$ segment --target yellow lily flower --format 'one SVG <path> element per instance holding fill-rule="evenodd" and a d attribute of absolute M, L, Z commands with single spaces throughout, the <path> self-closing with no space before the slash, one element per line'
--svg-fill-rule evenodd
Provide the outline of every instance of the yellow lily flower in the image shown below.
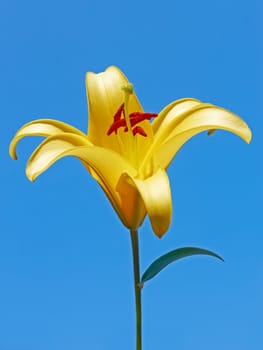
<path fill-rule="evenodd" d="M 245 122 L 234 114 L 222 108 L 191 98 L 181 99 L 173 102 L 167 106 L 157 115 L 150 113 L 144 113 L 131 85 L 123 73 L 117 67 L 111 66 L 104 72 L 97 74 L 88 72 L 86 79 L 89 113 L 89 129 L 87 134 L 69 125 L 59 121 L 46 119 L 35 120 L 21 127 L 14 137 L 10 145 L 10 154 L 13 159 L 17 159 L 16 152 L 16 146 L 19 140 L 26 136 L 42 136 L 47 137 L 33 153 L 29 159 L 26 168 L 27 177 L 33 181 L 56 161 L 65 156 L 74 156 L 80 159 L 91 175 L 101 186 L 124 225 L 131 230 L 136 230 L 142 223 L 148 213 L 154 233 L 160 237 L 166 232 L 170 224 L 172 215 L 172 204 L 170 186 L 166 170 L 179 149 L 193 136 L 203 131 L 207 130 L 211 132 L 216 129 L 223 129 L 231 132 L 239 136 L 249 144 L 251 137 L 251 131 Z M 154 118 L 153 122 L 149 121 Z"/>

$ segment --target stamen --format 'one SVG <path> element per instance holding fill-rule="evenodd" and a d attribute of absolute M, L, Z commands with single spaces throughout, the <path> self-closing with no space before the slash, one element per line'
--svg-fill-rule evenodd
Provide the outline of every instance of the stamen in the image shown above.
<path fill-rule="evenodd" d="M 140 120 L 147 120 L 145 119 L 150 120 L 152 118 L 154 118 L 158 116 L 159 115 L 155 113 L 143 112 L 134 112 L 130 114 L 130 119 L 139 118 L 137 119 L 142 118 L 144 118 Z"/>
<path fill-rule="evenodd" d="M 133 131 L 133 135 L 135 136 L 136 134 L 140 134 L 142 136 L 146 137 L 147 135 L 145 131 L 139 126 L 135 126 L 132 131 Z"/>
<path fill-rule="evenodd" d="M 116 122 L 116 121 L 121 119 L 121 116 L 123 112 L 124 114 L 124 103 L 122 104 L 121 105 L 115 114 L 113 118 L 114 118 L 114 122 Z"/>
<path fill-rule="evenodd" d="M 157 113 L 141 112 L 135 112 L 129 113 L 129 101 L 130 97 L 133 93 L 133 86 L 130 82 L 121 87 L 125 95 L 122 103 L 114 115 L 112 123 L 107 131 L 108 136 L 114 133 L 117 137 L 120 147 L 121 153 L 127 156 L 133 166 L 137 169 L 139 165 L 138 150 L 138 138 L 133 136 L 138 134 L 146 138 L 147 134 L 141 126 L 137 125 L 142 122 L 147 120 L 149 121 L 153 118 L 157 117 Z M 123 127 L 123 131 L 129 135 L 127 135 L 128 141 L 124 143 L 122 139 L 123 135 L 119 135 L 118 130 Z"/>
<path fill-rule="evenodd" d="M 108 137 L 111 133 L 115 132 L 116 135 L 118 130 L 118 129 L 122 127 L 126 127 L 124 128 L 128 130 L 126 124 L 126 120 L 124 119 L 120 119 L 113 122 L 113 123 L 108 130 L 107 133 Z"/>
<path fill-rule="evenodd" d="M 149 119 L 157 117 L 158 114 L 152 113 L 147 113 L 137 112 L 133 112 L 135 113 L 131 113 L 129 117 L 130 117 L 131 126 L 133 127 L 135 125 L 145 120 L 151 120 Z"/>
<path fill-rule="evenodd" d="M 118 130 L 118 129 L 122 127 L 124 127 L 124 132 L 128 132 L 128 128 L 127 123 L 125 118 L 121 119 L 122 113 L 124 116 L 124 104 L 122 104 L 117 111 L 113 117 L 114 121 L 113 123 L 108 130 L 107 133 L 108 137 L 111 133 L 115 132 L 116 135 Z M 147 113 L 139 112 L 134 112 L 129 115 L 129 119 L 131 128 L 132 128 L 139 123 L 145 120 L 149 120 L 158 116 L 158 115 L 159 114 L 146 112 Z M 140 127 L 141 128 L 137 129 L 141 131 L 134 131 L 135 127 L 132 131 L 133 131 L 133 135 L 139 134 L 143 136 L 147 136 L 147 135 L 144 130 Z"/>

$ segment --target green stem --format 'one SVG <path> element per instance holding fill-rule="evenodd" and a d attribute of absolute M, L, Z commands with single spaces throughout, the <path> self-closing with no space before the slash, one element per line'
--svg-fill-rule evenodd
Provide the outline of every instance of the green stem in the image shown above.
<path fill-rule="evenodd" d="M 133 258 L 134 280 L 135 299 L 136 309 L 136 350 L 142 350 L 142 322 L 141 301 L 141 295 L 140 274 L 139 253 L 138 237 L 138 233 L 137 230 L 132 230 L 130 231 L 132 247 Z"/>

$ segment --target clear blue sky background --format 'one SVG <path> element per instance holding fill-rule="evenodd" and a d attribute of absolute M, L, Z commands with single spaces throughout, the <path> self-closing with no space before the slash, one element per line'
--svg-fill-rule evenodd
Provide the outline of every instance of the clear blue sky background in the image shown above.
<path fill-rule="evenodd" d="M 84 80 L 86 71 L 101 71 L 111 64 L 119 66 L 134 84 L 137 94 L 146 110 L 159 112 L 170 101 L 183 97 L 194 97 L 226 107 L 243 117 L 253 130 L 253 141 L 249 146 L 236 136 L 220 131 L 209 138 L 205 133 L 193 138 L 177 156 L 169 170 L 173 195 L 174 213 L 171 228 L 161 241 L 152 234 L 148 220 L 144 224 L 140 233 L 142 270 L 160 255 L 179 246 L 194 245 L 214 250 L 225 258 L 226 264 L 204 257 L 194 257 L 170 266 L 143 289 L 144 350 L 212 350 L 263 350 L 263 234 L 262 230 L 263 174 L 262 157 L 263 135 L 262 74 L 262 5 L 260 0 L 242 1 L 233 0 L 107 1 L 66 1 L 2 0 L 0 4 L 1 122 L 0 158 L 1 162 L 0 301 L 0 350 L 104 350 L 108 349 L 133 350 L 135 337 L 131 255 L 129 237 L 99 187 L 76 159 L 62 159 L 32 185 L 24 174 L 26 160 L 40 140 L 27 138 L 18 147 L 19 161 L 13 162 L 8 155 L 9 143 L 16 130 L 23 124 L 35 118 L 55 118 L 72 124 L 83 130 L 87 130 L 87 111 Z"/>

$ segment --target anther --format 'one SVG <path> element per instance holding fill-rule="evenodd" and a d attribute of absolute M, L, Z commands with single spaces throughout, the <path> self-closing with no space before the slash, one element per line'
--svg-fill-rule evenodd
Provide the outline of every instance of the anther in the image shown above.
<path fill-rule="evenodd" d="M 118 130 L 121 127 L 123 127 L 127 128 L 125 119 L 120 119 L 113 122 L 113 123 L 108 130 L 107 133 L 108 136 L 114 132 L 115 132 L 116 135 Z"/>
<path fill-rule="evenodd" d="M 126 120 L 125 115 L 125 107 L 124 102 L 118 109 L 117 111 L 113 117 L 113 122 L 109 129 L 108 128 L 107 135 L 109 135 L 113 133 L 113 131 L 116 135 L 119 128 L 124 128 L 124 132 L 128 132 L 128 127 L 127 123 L 129 120 L 129 124 L 133 135 L 139 134 L 140 135 L 146 137 L 147 135 L 143 128 L 137 125 L 141 122 L 145 120 L 151 120 L 152 118 L 156 118 L 159 114 L 146 112 L 147 113 L 141 112 L 136 112 L 130 113 L 128 117 L 128 121 Z M 132 88 L 133 90 L 132 84 L 128 83 L 122 89 L 126 91 L 131 94 Z M 122 118 L 122 114 L 123 116 L 125 118 Z"/>
<path fill-rule="evenodd" d="M 142 136 L 146 137 L 147 135 L 145 131 L 139 126 L 135 126 L 132 130 L 134 137 L 136 134 L 140 134 Z"/>
<path fill-rule="evenodd" d="M 122 104 L 121 105 L 113 117 L 114 118 L 114 122 L 115 122 L 121 119 L 121 116 L 124 111 L 124 103 Z"/>
<path fill-rule="evenodd" d="M 149 113 L 135 112 L 130 114 L 130 118 L 131 126 L 133 126 L 145 120 L 149 120 L 158 116 L 158 114 L 154 113 Z"/>

